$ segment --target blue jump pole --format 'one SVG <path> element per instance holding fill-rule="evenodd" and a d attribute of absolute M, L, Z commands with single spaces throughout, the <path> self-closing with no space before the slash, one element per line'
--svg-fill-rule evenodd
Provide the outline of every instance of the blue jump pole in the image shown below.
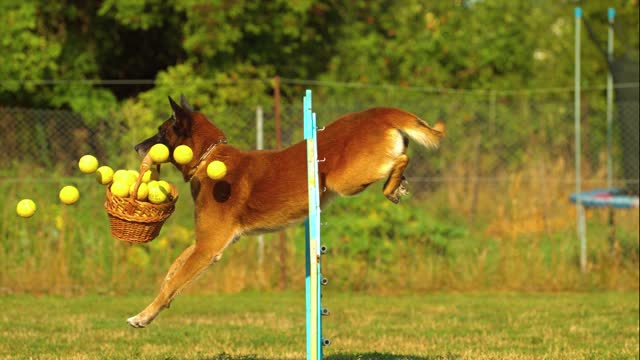
<path fill-rule="evenodd" d="M 312 91 L 307 89 L 303 102 L 304 137 L 307 145 L 307 170 L 309 209 L 309 215 L 305 223 L 305 264 L 306 314 L 306 352 L 308 360 L 322 360 L 322 348 L 324 340 L 322 334 L 321 283 L 320 258 L 321 254 L 320 235 L 320 206 L 317 145 L 317 130 L 316 117 L 312 110 Z"/>

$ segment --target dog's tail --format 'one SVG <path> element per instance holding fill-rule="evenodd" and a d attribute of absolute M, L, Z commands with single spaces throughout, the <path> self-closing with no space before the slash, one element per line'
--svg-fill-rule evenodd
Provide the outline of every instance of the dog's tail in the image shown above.
<path fill-rule="evenodd" d="M 441 139 L 445 135 L 446 129 L 444 122 L 439 121 L 433 126 L 428 125 L 425 121 L 410 113 L 405 113 L 404 116 L 397 116 L 393 118 L 393 125 L 415 141 L 428 148 L 433 149 L 438 147 Z"/>

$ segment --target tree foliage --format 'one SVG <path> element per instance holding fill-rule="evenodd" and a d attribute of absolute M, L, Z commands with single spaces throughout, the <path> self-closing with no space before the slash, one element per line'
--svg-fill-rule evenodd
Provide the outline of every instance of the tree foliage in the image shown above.
<path fill-rule="evenodd" d="M 286 78 L 441 88 L 486 89 L 518 89 L 534 87 L 570 86 L 573 73 L 573 2 L 486 0 L 445 2 L 430 0 L 360 0 L 347 2 L 335 0 L 262 1 L 232 0 L 121 0 L 89 1 L 67 0 L 52 2 L 24 0 L 3 2 L 0 6 L 0 41 L 2 54 L 0 101 L 3 105 L 68 108 L 79 111 L 88 118 L 105 117 L 123 103 L 156 114 L 166 109 L 166 96 L 184 93 L 192 97 L 195 105 L 214 113 L 232 104 L 252 105 L 264 102 L 273 89 L 269 80 L 276 74 Z M 615 6 L 619 14 L 631 19 L 621 34 L 637 47 L 638 0 L 617 0 L 614 4 L 601 0 L 579 2 L 599 30 L 606 23 L 606 6 Z M 585 82 L 601 82 L 606 66 L 595 47 L 585 46 L 583 66 Z M 153 79 L 156 83 L 142 82 L 126 86 L 101 80 Z M 299 97 L 298 87 L 284 86 L 284 95 Z"/>

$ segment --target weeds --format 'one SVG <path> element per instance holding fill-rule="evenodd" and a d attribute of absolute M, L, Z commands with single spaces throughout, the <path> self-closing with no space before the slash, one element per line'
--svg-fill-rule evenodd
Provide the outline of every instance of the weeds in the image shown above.
<path fill-rule="evenodd" d="M 502 181 L 451 181 L 395 206 L 383 198 L 376 184 L 359 196 L 337 200 L 323 212 L 323 242 L 331 251 L 323 260 L 323 271 L 336 289 L 393 293 L 441 290 L 503 290 L 548 291 L 606 289 L 638 289 L 638 209 L 616 211 L 616 242 L 609 246 L 608 210 L 588 210 L 589 274 L 581 275 L 578 265 L 578 245 L 575 234 L 575 208 L 567 199 L 573 185 L 558 175 L 569 173 L 566 163 L 560 159 L 543 165 L 532 160 L 528 169 L 505 174 Z M 0 180 L 0 191 L 6 198 L 0 210 L 0 292 L 20 292 L 70 294 L 89 292 L 120 293 L 135 291 L 155 291 L 172 262 L 193 240 L 193 205 L 189 196 L 181 196 L 175 212 L 165 225 L 158 239 L 144 245 L 129 245 L 110 237 L 107 216 L 103 209 L 104 189 L 88 177 L 47 180 L 46 174 L 32 174 L 23 181 Z M 198 280 L 191 291 L 202 292 L 235 292 L 248 289 L 271 290 L 280 288 L 281 272 L 285 269 L 291 289 L 303 288 L 304 244 L 303 226 L 299 225 L 286 231 L 285 262 L 281 263 L 277 235 L 266 235 L 262 261 L 258 260 L 259 249 L 254 237 L 246 237 L 228 249 L 223 258 Z M 81 191 L 81 200 L 75 206 L 62 206 L 57 200 L 57 190 L 70 182 Z M 30 219 L 17 218 L 14 205 L 23 197 L 32 197 L 38 204 L 38 212 Z M 178 184 L 180 194 L 189 194 L 189 189 L 176 178 L 170 180 Z M 454 175 L 463 171 L 454 166 L 450 169 Z"/>

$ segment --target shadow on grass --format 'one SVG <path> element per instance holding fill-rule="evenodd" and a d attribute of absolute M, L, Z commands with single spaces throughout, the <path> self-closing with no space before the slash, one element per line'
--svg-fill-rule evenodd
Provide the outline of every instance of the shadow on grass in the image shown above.
<path fill-rule="evenodd" d="M 324 360 L 456 360 L 460 358 L 460 356 L 455 354 L 437 355 L 427 355 L 423 356 L 413 355 L 399 355 L 384 353 L 373 352 L 371 353 L 355 353 L 333 354 L 328 356 L 324 356 Z M 272 360 L 274 359 L 261 357 L 256 355 L 247 355 L 235 356 L 223 353 L 213 357 L 204 358 L 201 360 Z"/>
<path fill-rule="evenodd" d="M 460 358 L 460 356 L 452 354 L 442 355 L 427 355 L 423 356 L 413 355 L 400 355 L 374 352 L 372 353 L 339 354 L 334 354 L 329 356 L 325 356 L 324 359 L 329 360 L 456 360 Z"/>

